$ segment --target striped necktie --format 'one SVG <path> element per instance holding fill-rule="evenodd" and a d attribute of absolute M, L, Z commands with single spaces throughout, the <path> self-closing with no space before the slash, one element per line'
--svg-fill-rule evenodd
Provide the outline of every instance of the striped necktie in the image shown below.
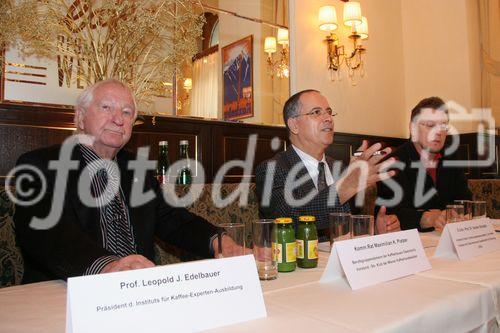
<path fill-rule="evenodd" d="M 128 211 L 123 200 L 120 187 L 116 184 L 118 177 L 108 176 L 109 170 L 101 169 L 99 172 L 99 176 L 106 182 L 115 182 L 111 188 L 117 186 L 119 190 L 113 197 L 108 204 L 103 207 L 104 211 L 104 220 L 106 232 L 105 248 L 110 251 L 121 257 L 124 257 L 136 253 L 135 244 L 128 216 Z"/>
<path fill-rule="evenodd" d="M 99 211 L 102 236 L 103 247 L 117 256 L 123 257 L 137 253 L 133 230 L 128 212 L 128 208 L 125 203 L 123 193 L 120 186 L 120 172 L 116 163 L 116 159 L 113 161 L 101 159 L 90 147 L 80 144 L 79 147 L 86 165 L 89 169 L 90 175 L 93 175 L 91 183 L 91 192 L 93 197 L 96 198 Z"/>

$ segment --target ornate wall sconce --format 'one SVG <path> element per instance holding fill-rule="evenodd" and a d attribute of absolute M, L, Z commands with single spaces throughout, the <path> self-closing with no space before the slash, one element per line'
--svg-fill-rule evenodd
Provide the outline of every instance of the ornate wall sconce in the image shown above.
<path fill-rule="evenodd" d="M 348 38 L 352 40 L 353 44 L 352 51 L 348 52 L 344 45 L 340 45 L 340 41 L 338 35 L 333 32 L 338 28 L 338 24 L 335 6 L 324 6 L 319 9 L 318 17 L 320 30 L 331 32 L 325 39 L 327 46 L 327 52 L 328 68 L 330 71 L 332 81 L 341 80 L 341 69 L 342 65 L 346 66 L 349 78 L 355 86 L 354 77 L 357 71 L 362 78 L 365 73 L 363 59 L 363 54 L 367 50 L 362 46 L 361 41 L 368 38 L 368 26 L 367 19 L 361 15 L 361 5 L 357 2 L 345 2 L 343 10 L 343 24 L 351 28 L 351 32 Z"/>
<path fill-rule="evenodd" d="M 265 38 L 264 46 L 264 50 L 268 55 L 267 60 L 268 70 L 268 74 L 273 78 L 275 74 L 279 78 L 289 78 L 289 51 L 288 47 L 289 43 L 288 34 L 288 30 L 286 29 L 278 28 L 277 38 L 273 36 Z M 280 58 L 274 61 L 273 54 L 278 51 L 278 44 L 281 45 Z"/>

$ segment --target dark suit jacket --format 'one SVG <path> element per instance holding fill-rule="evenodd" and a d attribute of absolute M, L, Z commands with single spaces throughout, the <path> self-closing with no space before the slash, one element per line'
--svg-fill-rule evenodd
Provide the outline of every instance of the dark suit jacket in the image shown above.
<path fill-rule="evenodd" d="M 60 145 L 24 153 L 18 160 L 17 165 L 29 165 L 38 168 L 47 180 L 47 190 L 38 203 L 26 207 L 17 205 L 14 217 L 18 242 L 21 248 L 25 264 L 24 283 L 55 279 L 65 279 L 69 277 L 81 275 L 97 258 L 112 254 L 103 248 L 99 209 L 88 207 L 79 199 L 77 191 L 80 176 L 89 177 L 87 172 L 82 172 L 85 165 L 79 146 L 74 147 L 71 159 L 80 161 L 78 170 L 70 170 L 67 182 L 66 192 L 60 197 L 64 198 L 63 211 L 55 226 L 47 230 L 35 230 L 29 226 L 32 217 L 46 218 L 51 208 L 54 192 L 56 171 L 47 169 L 49 162 L 59 158 Z M 130 196 L 134 176 L 132 170 L 127 170 L 128 162 L 135 157 L 126 151 L 120 151 L 117 156 L 117 161 L 121 174 L 121 185 L 129 211 L 130 220 L 135 238 L 138 253 L 153 261 L 153 247 L 155 234 L 166 242 L 192 252 L 203 257 L 209 257 L 209 240 L 216 232 L 216 228 L 206 221 L 182 208 L 173 208 L 166 204 L 151 170 L 147 173 L 144 188 L 144 193 L 152 189 L 156 195 L 154 199 L 138 207 L 130 207 Z M 39 192 L 41 187 L 39 180 L 27 185 Z M 23 194 L 18 191 L 18 197 L 23 198 Z M 19 177 L 24 172 L 20 172 L 15 176 Z"/>
<path fill-rule="evenodd" d="M 401 201 L 393 207 L 387 207 L 389 214 L 395 214 L 398 216 L 402 230 L 417 228 L 421 231 L 420 224 L 420 220 L 424 211 L 430 209 L 445 209 L 447 204 L 451 204 L 456 200 L 470 200 L 472 195 L 467 185 L 467 181 L 461 168 L 453 168 L 449 167 L 443 168 L 443 160 L 453 160 L 455 156 L 446 156 L 440 159 L 437 169 L 437 185 L 430 176 L 425 171 L 424 186 L 421 196 L 433 188 L 437 191 L 434 195 L 424 202 L 419 204 L 415 202 L 416 187 L 419 169 L 411 167 L 412 162 L 418 163 L 421 168 L 424 168 L 420 161 L 420 156 L 413 143 L 409 140 L 388 157 L 394 156 L 405 165 L 404 169 L 396 174 L 393 178 L 401 187 L 403 191 L 403 196 Z M 385 199 L 389 199 L 394 197 L 394 191 L 383 182 L 379 182 L 377 190 L 378 196 Z M 378 212 L 379 207 L 376 207 L 375 214 Z"/>
<path fill-rule="evenodd" d="M 292 217 L 296 226 L 299 216 L 304 215 L 312 215 L 316 217 L 317 229 L 327 229 L 329 224 L 328 219 L 329 213 L 343 211 L 349 211 L 349 204 L 340 205 L 337 194 L 332 195 L 330 199 L 332 203 L 329 206 L 329 199 L 331 186 L 318 193 L 313 181 L 310 177 L 307 169 L 292 146 L 288 150 L 276 154 L 273 158 L 262 163 L 256 168 L 256 180 L 257 194 L 259 198 L 259 214 L 261 218 Z M 297 174 L 296 179 L 306 176 L 307 180 L 304 184 L 295 188 L 291 193 L 285 193 L 285 183 L 289 172 L 297 164 L 301 165 L 300 170 Z M 265 195 L 265 183 L 268 166 L 275 164 L 275 169 L 274 176 L 269 175 L 272 179 L 271 195 L 269 204 L 263 203 L 263 198 Z M 299 207 L 292 207 L 285 201 L 285 195 L 292 195 L 296 199 L 303 198 L 313 190 L 315 195 L 309 202 Z M 334 160 L 327 156 L 326 159 L 328 166 L 331 170 Z"/>

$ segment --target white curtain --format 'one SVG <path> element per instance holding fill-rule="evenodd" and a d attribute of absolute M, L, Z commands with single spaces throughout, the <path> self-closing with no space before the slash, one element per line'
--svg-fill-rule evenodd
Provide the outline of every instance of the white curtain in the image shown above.
<path fill-rule="evenodd" d="M 220 53 L 216 52 L 197 60 L 193 64 L 193 84 L 190 99 L 191 106 L 190 113 L 193 116 L 197 116 L 207 118 L 217 118 L 218 98 L 218 86 L 217 61 Z"/>

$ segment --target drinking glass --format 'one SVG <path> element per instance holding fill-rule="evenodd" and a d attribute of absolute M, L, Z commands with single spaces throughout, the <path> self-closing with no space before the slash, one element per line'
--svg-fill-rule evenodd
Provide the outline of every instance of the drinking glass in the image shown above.
<path fill-rule="evenodd" d="M 218 258 L 230 257 L 244 255 L 245 251 L 245 223 L 225 223 L 219 225 L 218 240 Z M 231 242 L 223 242 L 223 237 L 229 237 L 233 240 L 234 244 Z"/>
<path fill-rule="evenodd" d="M 363 237 L 370 236 L 374 235 L 374 217 L 371 215 L 351 215 L 352 227 L 352 238 L 358 238 Z"/>
<path fill-rule="evenodd" d="M 464 206 L 462 205 L 447 205 L 446 208 L 446 223 L 451 223 L 460 222 L 464 220 Z"/>
<path fill-rule="evenodd" d="M 454 203 L 457 205 L 463 205 L 464 207 L 464 218 L 465 220 L 469 220 L 472 219 L 472 201 L 470 200 L 454 200 Z"/>
<path fill-rule="evenodd" d="M 351 238 L 351 213 L 339 212 L 337 213 L 330 213 L 329 216 L 330 238 L 330 246 L 333 246 L 333 243 L 337 241 L 346 240 Z"/>
<path fill-rule="evenodd" d="M 273 252 L 273 243 L 276 243 L 277 230 L 273 219 L 262 219 L 253 221 L 252 226 L 253 252 L 257 267 L 259 278 L 262 280 L 271 280 L 276 279 L 278 275 L 276 258 Z"/>
<path fill-rule="evenodd" d="M 472 214 L 472 219 L 475 219 L 482 218 L 486 217 L 486 202 L 484 201 L 473 201 L 471 202 L 472 210 L 471 208 Z"/>

